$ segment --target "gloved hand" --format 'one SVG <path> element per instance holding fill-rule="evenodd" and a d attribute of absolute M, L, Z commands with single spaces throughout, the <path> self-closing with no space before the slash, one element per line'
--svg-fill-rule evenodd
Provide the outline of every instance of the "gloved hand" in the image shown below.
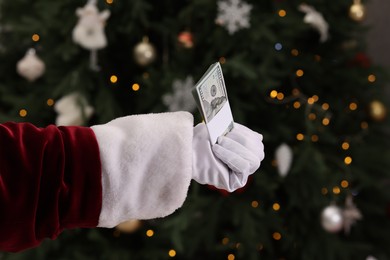
<path fill-rule="evenodd" d="M 242 125 L 235 123 L 233 130 L 226 135 L 219 137 L 216 144 L 211 145 L 206 127 L 203 122 L 194 127 L 193 144 L 193 161 L 192 166 L 193 174 L 192 178 L 199 183 L 204 184 L 209 184 L 221 189 L 224 189 L 230 192 L 242 187 L 246 184 L 249 175 L 253 174 L 260 166 L 261 161 L 264 159 L 264 147 L 262 142 L 263 136 Z"/>

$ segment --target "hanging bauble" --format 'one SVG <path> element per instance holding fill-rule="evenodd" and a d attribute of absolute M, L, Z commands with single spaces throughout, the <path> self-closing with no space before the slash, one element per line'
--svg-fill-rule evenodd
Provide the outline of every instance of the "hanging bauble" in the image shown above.
<path fill-rule="evenodd" d="M 298 9 L 306 14 L 304 18 L 304 22 L 310 25 L 317 30 L 320 35 L 320 42 L 324 42 L 328 40 L 329 36 L 329 26 L 327 22 L 324 18 L 322 14 L 319 12 L 312 6 L 303 3 L 299 5 Z"/>
<path fill-rule="evenodd" d="M 193 47 L 194 45 L 193 38 L 193 34 L 189 31 L 185 30 L 187 31 L 182 31 L 178 36 L 178 42 L 181 47 L 189 49 Z"/>
<path fill-rule="evenodd" d="M 107 44 L 106 36 L 104 30 L 106 22 L 110 15 L 110 10 L 105 10 L 100 13 L 97 7 L 96 0 L 89 0 L 87 4 L 82 8 L 77 8 L 76 14 L 79 18 L 78 22 L 73 30 L 73 39 L 75 43 L 77 43 L 84 48 L 90 50 L 95 50 L 104 48 Z"/>
<path fill-rule="evenodd" d="M 156 58 L 156 52 L 155 48 L 149 41 L 148 37 L 146 35 L 141 42 L 137 44 L 134 48 L 134 58 L 138 65 L 142 66 L 146 66 L 152 63 Z"/>
<path fill-rule="evenodd" d="M 334 205 L 330 205 L 323 209 L 323 210 L 321 214 L 321 224 L 323 228 L 327 231 L 331 233 L 335 233 L 338 232 L 343 229 L 343 212 L 338 206 Z"/>
<path fill-rule="evenodd" d="M 32 48 L 27 51 L 27 52 L 23 58 L 17 63 L 17 71 L 18 73 L 29 81 L 32 82 L 34 81 L 43 75 L 45 71 L 45 65 L 43 61 L 36 55 L 36 50 Z"/>
<path fill-rule="evenodd" d="M 369 111 L 370 115 L 373 120 L 378 122 L 382 121 L 386 118 L 387 112 L 387 110 L 383 103 L 377 100 L 373 100 L 369 105 Z"/>
<path fill-rule="evenodd" d="M 276 150 L 275 155 L 277 166 L 278 172 L 281 177 L 285 177 L 288 173 L 290 169 L 292 162 L 293 158 L 293 154 L 292 150 L 287 144 L 283 143 Z"/>
<path fill-rule="evenodd" d="M 366 11 L 365 7 L 361 2 L 361 0 L 354 0 L 354 3 L 350 6 L 349 13 L 349 17 L 353 20 L 358 22 L 363 21 L 366 15 Z"/>
<path fill-rule="evenodd" d="M 79 18 L 78 22 L 73 30 L 73 41 L 81 46 L 86 49 L 91 50 L 90 61 L 90 66 L 92 70 L 98 70 L 97 59 L 97 50 L 103 48 L 107 46 L 107 41 L 106 36 L 104 30 L 106 22 L 110 15 L 110 10 L 105 10 L 99 13 L 99 11 L 97 7 L 96 0 L 89 0 L 87 4 L 82 8 L 77 8 L 76 14 Z"/>
<path fill-rule="evenodd" d="M 131 220 L 123 222 L 116 226 L 116 229 L 124 233 L 131 233 L 136 231 L 142 224 L 140 220 Z"/>
<path fill-rule="evenodd" d="M 63 97 L 56 102 L 54 106 L 54 110 L 58 113 L 56 120 L 56 126 L 81 126 L 85 125 L 94 112 L 94 108 L 89 105 L 85 97 L 80 94 L 75 92 L 67 95 Z"/>

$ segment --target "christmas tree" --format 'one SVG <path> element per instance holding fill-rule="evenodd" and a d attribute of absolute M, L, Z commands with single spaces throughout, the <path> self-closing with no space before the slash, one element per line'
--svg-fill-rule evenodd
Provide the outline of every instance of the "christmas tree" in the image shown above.
<path fill-rule="evenodd" d="M 367 27 L 361 23 L 365 15 L 364 1 L 342 0 L 337 1 L 313 0 L 302 1 L 292 0 L 216 0 L 171 1 L 131 0 L 82 1 L 15 0 L 1 2 L 0 71 L 0 121 L 27 121 L 41 127 L 49 124 L 86 125 L 105 123 L 114 118 L 125 115 L 183 110 L 193 112 L 197 124 L 202 120 L 191 96 L 191 89 L 211 64 L 217 61 L 221 62 L 234 119 L 264 135 L 266 159 L 245 187 L 231 194 L 193 182 L 183 207 L 167 218 L 146 221 L 132 220 L 113 229 L 83 229 L 67 230 L 55 240 L 44 241 L 39 247 L 14 254 L 0 253 L 0 259 L 309 259 L 390 259 L 390 231 L 389 149 L 387 103 L 384 94 L 384 86 L 387 81 L 385 70 L 371 63 L 365 52 Z"/>

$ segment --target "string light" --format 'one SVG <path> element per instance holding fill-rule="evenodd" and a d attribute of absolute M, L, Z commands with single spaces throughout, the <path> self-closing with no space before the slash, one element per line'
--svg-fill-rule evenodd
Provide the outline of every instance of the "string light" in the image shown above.
<path fill-rule="evenodd" d="M 235 259 L 235 255 L 233 254 L 229 254 L 227 258 L 229 260 L 234 260 Z"/>
<path fill-rule="evenodd" d="M 154 231 L 150 229 L 146 231 L 146 236 L 148 237 L 152 237 L 154 235 Z"/>
<path fill-rule="evenodd" d="M 319 96 L 317 95 L 313 95 L 312 98 L 314 101 L 315 102 L 317 102 L 319 100 Z"/>
<path fill-rule="evenodd" d="M 27 115 L 27 110 L 25 109 L 21 109 L 19 112 L 20 117 L 26 117 Z"/>
<path fill-rule="evenodd" d="M 272 208 L 274 209 L 272 210 L 279 211 L 280 209 L 280 204 L 278 203 L 274 203 Z"/>
<path fill-rule="evenodd" d="M 276 97 L 279 101 L 282 101 L 284 98 L 284 94 L 281 92 L 279 92 Z"/>
<path fill-rule="evenodd" d="M 313 105 L 315 103 L 315 99 L 311 97 L 307 99 L 307 102 L 309 105 Z"/>
<path fill-rule="evenodd" d="M 296 72 L 296 76 L 298 77 L 302 77 L 304 75 L 304 71 L 302 69 L 298 69 Z"/>
<path fill-rule="evenodd" d="M 168 255 L 171 257 L 175 257 L 176 255 L 176 251 L 174 249 L 170 249 L 172 250 L 169 250 Z"/>
<path fill-rule="evenodd" d="M 298 133 L 296 136 L 296 138 L 299 142 L 300 141 L 304 140 L 304 135 L 302 133 Z"/>
<path fill-rule="evenodd" d="M 221 64 L 225 64 L 226 62 L 226 58 L 225 57 L 221 57 L 220 56 L 219 61 Z"/>
<path fill-rule="evenodd" d="M 32 35 L 32 39 L 34 42 L 38 42 L 40 40 L 40 36 L 38 34 L 34 34 Z"/>
<path fill-rule="evenodd" d="M 315 55 L 314 57 L 315 61 L 320 62 L 322 58 L 321 57 L 320 55 Z"/>
<path fill-rule="evenodd" d="M 341 187 L 343 188 L 347 188 L 349 185 L 348 181 L 344 180 L 342 181 L 341 182 Z"/>
<path fill-rule="evenodd" d="M 295 109 L 299 109 L 301 107 L 301 103 L 299 101 L 295 101 L 293 105 L 293 106 Z"/>
<path fill-rule="evenodd" d="M 312 113 L 311 112 L 308 116 L 309 119 L 311 120 L 315 120 L 316 118 L 316 114 Z"/>
<path fill-rule="evenodd" d="M 227 245 L 229 242 L 229 238 L 226 237 L 222 239 L 222 243 L 223 245 Z"/>
<path fill-rule="evenodd" d="M 292 91 L 292 94 L 295 96 L 299 96 L 300 94 L 300 90 L 296 88 L 295 87 Z"/>
<path fill-rule="evenodd" d="M 333 187 L 333 193 L 337 195 L 340 194 L 341 191 L 339 187 L 338 186 L 334 186 L 336 187 Z"/>
<path fill-rule="evenodd" d="M 357 108 L 357 104 L 355 102 L 351 102 L 349 105 L 349 109 L 352 111 L 356 110 Z"/>
<path fill-rule="evenodd" d="M 352 158 L 350 156 L 346 156 L 348 157 L 345 157 L 344 162 L 346 165 L 350 165 L 352 162 Z"/>
<path fill-rule="evenodd" d="M 291 51 L 291 55 L 294 56 L 298 56 L 299 55 L 299 51 L 296 49 L 292 49 Z"/>
<path fill-rule="evenodd" d="M 132 90 L 135 91 L 139 91 L 140 87 L 140 85 L 136 83 L 135 82 L 132 86 Z"/>
<path fill-rule="evenodd" d="M 118 79 L 119 78 L 115 75 L 112 75 L 110 78 L 110 82 L 114 84 L 117 83 Z"/>
<path fill-rule="evenodd" d="M 362 122 L 361 125 L 362 130 L 363 129 L 367 129 L 368 127 L 368 123 L 366 122 Z"/>
<path fill-rule="evenodd" d="M 314 142 L 318 142 L 319 138 L 319 136 L 317 135 L 312 135 L 311 139 L 313 143 Z"/>
<path fill-rule="evenodd" d="M 286 12 L 284 9 L 280 9 L 278 12 L 278 15 L 281 17 L 285 17 L 287 13 Z"/>
<path fill-rule="evenodd" d="M 346 142 L 343 142 L 341 146 L 343 150 L 348 150 L 350 146 L 348 142 L 344 141 Z"/>
<path fill-rule="evenodd" d="M 330 121 L 330 119 L 329 118 L 325 118 L 322 120 L 322 124 L 325 126 L 329 125 Z"/>
<path fill-rule="evenodd" d="M 374 83 L 376 80 L 376 76 L 372 74 L 371 73 L 368 77 L 368 80 L 370 83 Z"/>
<path fill-rule="evenodd" d="M 282 237 L 280 233 L 278 232 L 274 232 L 272 236 L 274 240 L 275 240 L 279 241 Z"/>
<path fill-rule="evenodd" d="M 46 102 L 48 106 L 53 106 L 54 104 L 54 100 L 50 98 L 49 99 L 48 98 Z"/>
<path fill-rule="evenodd" d="M 259 206 L 259 202 L 257 201 L 253 201 L 252 200 L 251 205 L 253 208 L 257 208 Z"/>
<path fill-rule="evenodd" d="M 107 5 L 108 4 L 112 4 L 113 2 L 113 0 L 106 0 Z"/>
<path fill-rule="evenodd" d="M 329 104 L 327 103 L 323 103 L 322 105 L 322 109 L 326 111 L 329 109 Z"/>
<path fill-rule="evenodd" d="M 328 189 L 324 187 L 324 188 L 321 189 L 321 193 L 324 195 L 328 194 Z"/>
<path fill-rule="evenodd" d="M 276 90 L 272 90 L 270 93 L 270 97 L 272 98 L 276 98 L 278 94 L 278 93 Z"/>

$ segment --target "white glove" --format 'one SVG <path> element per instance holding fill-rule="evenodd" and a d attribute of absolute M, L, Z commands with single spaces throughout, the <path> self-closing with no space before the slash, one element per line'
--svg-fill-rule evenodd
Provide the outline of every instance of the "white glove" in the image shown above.
<path fill-rule="evenodd" d="M 261 161 L 264 159 L 264 147 L 262 142 L 263 136 L 242 125 L 235 123 L 233 130 L 226 135 L 218 138 L 218 143 L 211 146 L 205 124 L 201 123 L 194 127 L 193 144 L 193 149 L 192 178 L 199 183 L 204 184 L 209 184 L 221 189 L 224 189 L 230 192 L 242 187 L 246 184 L 249 175 L 253 174 L 260 166 Z"/>

